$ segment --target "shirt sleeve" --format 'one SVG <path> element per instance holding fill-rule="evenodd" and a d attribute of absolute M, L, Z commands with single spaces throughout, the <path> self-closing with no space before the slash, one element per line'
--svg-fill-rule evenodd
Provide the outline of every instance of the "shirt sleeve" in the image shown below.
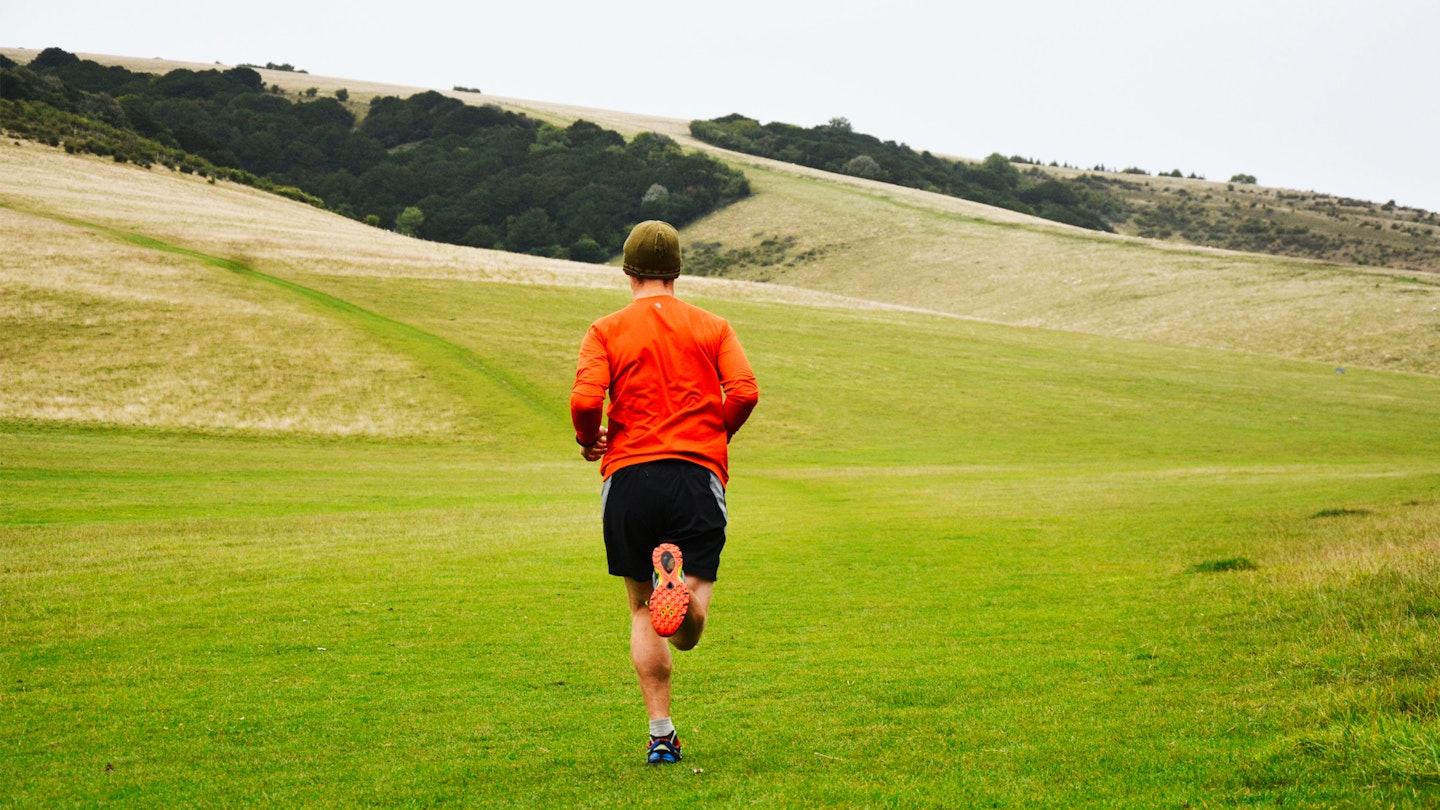
<path fill-rule="evenodd" d="M 747 420 L 758 402 L 759 394 L 757 381 L 742 347 L 732 328 L 726 323 L 724 327 L 720 349 L 717 358 L 718 372 L 725 397 L 723 410 L 728 439 L 733 436 Z"/>
<path fill-rule="evenodd" d="M 603 418 L 604 395 L 611 382 L 608 355 L 599 331 L 593 324 L 582 341 L 575 380 L 570 401 L 571 416 L 577 442 L 586 447 L 597 442 Z"/>

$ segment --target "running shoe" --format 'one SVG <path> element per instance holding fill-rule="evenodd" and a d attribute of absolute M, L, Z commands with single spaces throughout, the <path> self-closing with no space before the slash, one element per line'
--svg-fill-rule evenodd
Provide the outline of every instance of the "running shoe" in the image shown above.
<path fill-rule="evenodd" d="M 647 754 L 647 763 L 652 765 L 676 763 L 682 759 L 681 750 L 677 734 L 673 731 L 670 735 L 662 737 L 652 737 L 649 746 Z"/>
<path fill-rule="evenodd" d="M 662 543 L 653 552 L 654 573 L 652 577 L 652 594 L 649 600 L 649 611 L 652 624 L 657 634 L 663 637 L 669 637 L 675 634 L 683 622 L 689 607 L 690 595 L 684 580 L 681 550 L 671 543 Z"/>

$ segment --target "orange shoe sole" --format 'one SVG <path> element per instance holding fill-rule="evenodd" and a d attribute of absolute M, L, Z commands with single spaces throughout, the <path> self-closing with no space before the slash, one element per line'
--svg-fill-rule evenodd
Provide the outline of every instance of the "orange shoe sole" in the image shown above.
<path fill-rule="evenodd" d="M 669 543 L 662 543 L 653 551 L 652 558 L 655 572 L 652 581 L 653 588 L 649 603 L 649 612 L 652 625 L 659 636 L 669 637 L 678 631 L 688 611 L 690 595 L 684 580 L 682 555 L 678 547 Z"/>

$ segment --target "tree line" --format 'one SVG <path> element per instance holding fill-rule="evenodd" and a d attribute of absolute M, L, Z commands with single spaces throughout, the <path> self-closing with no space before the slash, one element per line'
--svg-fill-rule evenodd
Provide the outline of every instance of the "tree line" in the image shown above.
<path fill-rule="evenodd" d="M 160 76 L 104 66 L 52 47 L 23 67 L 6 58 L 0 68 L 0 125 L 14 134 L 77 151 L 95 152 L 146 165 L 157 162 L 185 171 L 259 185 L 378 226 L 403 230 L 436 241 L 601 263 L 619 250 L 630 227 L 641 219 L 658 218 L 680 226 L 750 193 L 744 175 L 703 154 L 683 151 L 670 137 L 645 132 L 627 142 L 620 134 L 583 120 L 562 128 L 492 106 L 473 106 L 433 91 L 407 97 L 379 96 L 356 114 L 342 98 L 312 97 L 299 101 L 269 92 L 254 69 L 175 70 Z"/>
<path fill-rule="evenodd" d="M 1127 215 L 1123 201 L 1085 183 L 1054 177 L 1034 168 L 1021 172 L 1011 160 L 996 152 L 977 164 L 949 159 L 854 131 L 846 118 L 834 118 L 827 124 L 808 128 L 777 122 L 761 125 L 759 121 L 738 113 L 713 119 L 691 121 L 690 132 L 697 139 L 716 146 L 829 171 L 942 193 L 1094 230 L 1114 231 L 1113 223 Z"/>

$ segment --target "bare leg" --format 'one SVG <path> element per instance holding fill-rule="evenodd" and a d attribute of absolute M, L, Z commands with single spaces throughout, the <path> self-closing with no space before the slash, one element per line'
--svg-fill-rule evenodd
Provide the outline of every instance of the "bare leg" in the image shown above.
<path fill-rule="evenodd" d="M 699 642 L 703 632 L 714 582 L 694 576 L 686 576 L 685 581 L 690 594 L 690 604 L 685 618 L 678 630 L 668 641 L 677 649 L 685 652 L 694 648 Z"/>
<path fill-rule="evenodd" d="M 665 639 L 658 635 L 651 624 L 647 603 L 651 593 L 651 583 L 624 578 L 632 618 L 631 639 L 631 653 L 649 718 L 658 720 L 670 716 L 672 657 Z M 698 644 L 703 631 L 714 582 L 693 576 L 686 576 L 686 583 L 691 595 L 690 605 L 685 619 L 676 633 L 668 641 L 680 650 L 690 650 Z"/>

